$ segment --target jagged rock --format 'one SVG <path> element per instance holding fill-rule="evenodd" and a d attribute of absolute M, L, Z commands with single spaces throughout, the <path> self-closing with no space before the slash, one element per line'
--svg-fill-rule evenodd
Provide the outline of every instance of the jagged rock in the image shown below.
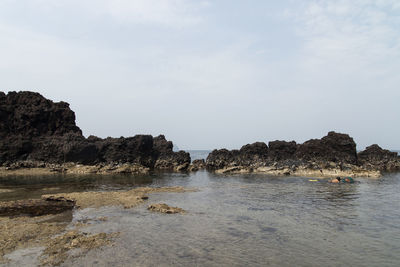
<path fill-rule="evenodd" d="M 198 160 L 194 160 L 190 165 L 188 170 L 194 172 L 199 170 L 204 169 L 206 168 L 206 164 L 204 159 L 196 159 Z"/>
<path fill-rule="evenodd" d="M 257 165 L 261 162 L 263 162 L 267 161 L 268 157 L 268 147 L 265 143 L 261 142 L 256 142 L 256 143 L 244 145 L 239 151 L 239 164 L 243 166 L 248 166 Z"/>
<path fill-rule="evenodd" d="M 378 145 L 373 145 L 357 155 L 355 141 L 348 135 L 329 131 L 328 135 L 320 139 L 313 139 L 301 144 L 294 142 L 277 141 L 269 142 L 269 147 L 264 143 L 259 142 L 243 146 L 240 150 L 234 150 L 230 151 L 225 149 L 215 150 L 208 155 L 206 162 L 206 167 L 219 173 L 230 173 L 261 172 L 276 175 L 299 175 L 344 176 L 362 176 L 378 177 L 381 171 L 389 171 L 400 170 L 400 157 L 395 153 L 381 149 Z"/>
<path fill-rule="evenodd" d="M 297 148 L 297 145 L 295 141 L 288 142 L 284 141 L 280 141 L 276 140 L 278 141 L 272 141 L 268 143 L 269 151 L 269 158 L 274 161 L 279 161 L 289 159 L 294 159 Z"/>
<path fill-rule="evenodd" d="M 382 171 L 400 171 L 400 157 L 396 152 L 392 152 L 388 150 L 383 149 L 379 146 L 377 144 L 373 144 L 365 149 L 365 150 L 358 153 L 358 157 L 359 161 L 362 165 L 366 166 L 371 169 L 378 169 Z"/>
<path fill-rule="evenodd" d="M 167 141 L 164 135 L 160 135 L 156 137 L 154 137 L 153 142 L 154 147 L 159 153 L 164 154 L 162 153 L 167 154 L 173 151 L 173 144 L 171 141 Z"/>
<path fill-rule="evenodd" d="M 81 130 L 75 124 L 75 113 L 69 108 L 69 104 L 64 102 L 55 103 L 43 97 L 38 93 L 30 92 L 9 92 L 7 95 L 0 91 L 0 138 L 11 136 L 17 136 L 30 137 L 62 135 L 70 132 L 75 133 L 82 134 Z"/>
<path fill-rule="evenodd" d="M 0 166 L 9 166 L 18 162 L 42 162 L 54 164 L 62 164 L 70 162 L 87 165 L 93 165 L 102 163 L 109 164 L 122 164 L 126 163 L 142 165 L 147 168 L 155 168 L 175 170 L 185 170 L 190 163 L 190 154 L 182 151 L 173 153 L 173 145 L 171 141 L 167 141 L 163 135 L 154 138 L 150 135 L 137 135 L 132 137 L 110 138 L 102 139 L 94 136 L 84 137 L 81 130 L 75 124 L 75 113 L 69 108 L 69 104 L 64 102 L 54 103 L 37 93 L 29 92 L 11 92 L 6 95 L 0 91 Z"/>
<path fill-rule="evenodd" d="M 154 165 L 156 169 L 171 170 L 182 171 L 187 170 L 190 164 L 191 158 L 189 153 L 183 151 L 173 152 L 173 143 L 166 140 L 164 135 L 160 135 L 154 138 L 154 143 L 155 151 L 157 151 L 157 159 Z"/>
<path fill-rule="evenodd" d="M 303 160 L 313 160 L 319 162 L 338 162 L 344 163 L 357 164 L 357 156 L 356 145 L 353 139 L 349 135 L 345 134 L 337 133 L 333 132 L 329 132 L 327 136 L 326 136 L 321 139 L 313 139 L 305 142 L 297 147 L 296 153 L 296 157 Z"/>
<path fill-rule="evenodd" d="M 189 167 L 190 163 L 190 154 L 186 152 L 182 151 L 177 152 L 165 153 L 159 155 L 157 160 L 156 161 L 154 166 L 156 169 L 167 170 L 176 170 L 183 171 L 187 169 Z"/>
<path fill-rule="evenodd" d="M 221 149 L 217 150 L 217 149 L 211 152 L 208 156 L 206 160 L 206 164 L 208 169 L 220 169 L 225 168 L 229 166 L 237 166 L 238 164 L 239 156 L 239 152 L 238 150 L 234 150 L 230 151 L 226 149 Z"/>

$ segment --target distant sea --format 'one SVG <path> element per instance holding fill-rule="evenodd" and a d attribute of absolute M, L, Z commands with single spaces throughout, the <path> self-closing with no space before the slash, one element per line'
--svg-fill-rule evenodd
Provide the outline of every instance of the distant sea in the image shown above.
<path fill-rule="evenodd" d="M 190 153 L 191 159 L 192 161 L 198 159 L 206 159 L 208 155 L 212 150 L 186 150 L 186 152 Z M 392 150 L 390 151 L 397 152 L 400 156 L 400 150 Z"/>
<path fill-rule="evenodd" d="M 212 150 L 186 150 L 186 152 L 190 153 L 191 159 L 192 161 L 198 159 L 204 159 L 204 160 L 206 159 L 208 155 Z"/>

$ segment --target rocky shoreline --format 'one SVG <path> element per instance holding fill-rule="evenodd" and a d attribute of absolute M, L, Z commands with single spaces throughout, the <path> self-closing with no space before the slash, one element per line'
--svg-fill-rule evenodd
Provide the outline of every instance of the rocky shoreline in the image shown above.
<path fill-rule="evenodd" d="M 95 136 L 84 137 L 81 130 L 75 123 L 75 113 L 69 108 L 69 104 L 64 102 L 55 103 L 37 93 L 23 91 L 25 92 L 10 92 L 6 94 L 0 91 L 0 165 L 2 172 L 13 171 L 20 169 L 40 169 L 46 172 L 95 173 L 144 173 L 150 170 L 165 170 L 178 171 L 185 170 L 189 167 L 191 159 L 189 153 L 183 151 L 173 152 L 173 142 L 166 140 L 162 134 L 156 137 L 149 135 L 136 135 L 132 137 L 108 138 L 103 139 Z"/>
<path fill-rule="evenodd" d="M 283 141 L 271 141 L 268 145 L 262 142 L 258 142 L 244 146 L 239 150 L 230 150 L 222 149 L 212 151 L 207 158 L 206 163 L 207 169 L 219 173 L 261 173 L 282 176 L 286 175 L 297 176 L 326 177 L 346 176 L 357 177 L 380 177 L 382 173 L 400 171 L 400 158 L 396 152 L 392 152 L 381 148 L 375 144 L 368 147 L 363 151 L 357 153 L 356 144 L 353 139 L 348 135 L 329 131 L 328 135 L 320 139 L 312 139 L 302 144 L 298 144 L 294 141 L 289 142 Z"/>
<path fill-rule="evenodd" d="M 74 211 L 77 209 L 96 208 L 107 206 L 114 206 L 129 209 L 136 207 L 148 200 L 151 193 L 175 193 L 196 192 L 195 188 L 176 187 L 140 187 L 125 191 L 85 192 L 64 193 L 47 195 L 42 195 L 41 199 L 34 199 L 0 202 L 0 258 L 0 265 L 11 260 L 6 256 L 13 251 L 20 249 L 32 247 L 44 247 L 38 251 L 38 266 L 58 266 L 72 255 L 68 254 L 73 250 L 83 254 L 90 250 L 107 245 L 112 245 L 115 239 L 119 236 L 119 232 L 90 233 L 80 230 L 95 223 L 100 224 L 107 221 L 107 217 L 86 218 L 73 222 Z M 165 204 L 151 204 L 149 210 L 170 214 L 185 213 L 183 209 L 176 207 L 171 207 Z"/>
<path fill-rule="evenodd" d="M 54 102 L 37 93 L 24 91 L 18 92 L 0 93 L 0 175 L 41 175 L 58 173 L 69 174 L 147 174 L 153 171 L 196 171 L 204 169 L 218 173 L 262 173 L 272 175 L 286 175 L 319 177 L 352 176 L 377 177 L 386 172 L 400 171 L 400 158 L 397 154 L 373 145 L 358 153 L 353 138 L 346 134 L 332 132 L 320 139 L 312 139 L 301 144 L 286 141 L 258 142 L 244 146 L 239 150 L 231 150 L 221 149 L 212 151 L 205 160 L 196 160 L 191 163 L 190 154 L 184 151 L 174 152 L 172 141 L 167 141 L 165 136 L 137 135 L 132 137 L 108 138 L 103 139 L 95 136 L 84 137 L 81 130 L 75 123 L 75 114 L 65 102 Z"/>

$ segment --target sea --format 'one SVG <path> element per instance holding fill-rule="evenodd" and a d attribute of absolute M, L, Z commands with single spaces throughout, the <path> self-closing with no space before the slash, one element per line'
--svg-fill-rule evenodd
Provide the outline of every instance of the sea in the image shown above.
<path fill-rule="evenodd" d="M 113 176 L 64 176 L 60 175 L 37 177 L 20 177 L 14 176 L 0 177 L 0 189 L 9 189 L 14 191 L 0 190 L 0 201 L 30 198 L 39 198 L 42 194 L 63 192 L 125 190 L 142 186 L 160 187 L 169 186 L 181 186 L 198 189 L 196 192 L 151 194 L 148 201 L 130 210 L 115 206 L 96 209 L 75 209 L 71 223 L 92 218 L 107 217 L 107 221 L 97 221 L 80 230 L 90 233 L 107 232 L 121 232 L 113 246 L 105 246 L 80 255 L 70 256 L 61 266 L 400 266 L 400 174 L 388 174 L 378 179 L 358 178 L 354 184 L 330 184 L 328 180 L 303 177 L 276 177 L 265 175 L 219 175 L 205 171 L 192 173 L 162 173 L 138 176 L 125 175 Z M 155 213 L 147 210 L 148 204 L 161 202 L 187 210 L 185 214 L 167 214 Z M 33 254 L 21 249 L 12 253 L 12 261 L 3 266 L 34 265 Z M 34 251 L 40 252 L 40 247 Z"/>
<path fill-rule="evenodd" d="M 190 156 L 192 161 L 195 160 L 202 159 L 206 160 L 207 157 L 212 150 L 187 150 L 186 152 L 190 153 Z"/>

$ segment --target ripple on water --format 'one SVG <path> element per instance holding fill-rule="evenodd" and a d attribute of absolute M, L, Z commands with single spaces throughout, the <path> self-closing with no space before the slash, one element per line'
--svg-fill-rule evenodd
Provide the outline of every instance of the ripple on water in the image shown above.
<path fill-rule="evenodd" d="M 385 176 L 381 179 L 358 179 L 358 184 L 334 185 L 321 178 L 318 182 L 310 182 L 307 178 L 289 177 L 271 177 L 259 175 L 247 175 L 221 176 L 203 172 L 191 174 L 161 174 L 140 179 L 124 178 L 94 180 L 86 179 L 83 187 L 87 190 L 110 190 L 136 187 L 144 184 L 148 186 L 182 186 L 199 188 L 200 191 L 181 194 L 172 193 L 151 195 L 151 203 L 164 202 L 171 206 L 176 206 L 188 211 L 182 215 L 173 215 L 153 213 L 146 209 L 146 203 L 134 209 L 124 209 L 117 207 L 107 207 L 99 209 L 88 209 L 76 211 L 74 220 L 87 218 L 108 217 L 107 221 L 95 221 L 86 227 L 84 231 L 101 232 L 108 231 L 121 233 L 114 246 L 89 251 L 85 256 L 67 259 L 66 266 L 99 264 L 121 266 L 169 266 L 173 265 L 228 266 L 241 266 L 245 265 L 258 266 L 335 266 L 339 265 L 354 266 L 397 266 L 400 261 L 400 240 L 399 236 L 400 218 L 400 175 Z M 29 192 L 29 187 L 38 188 L 49 185 L 39 184 L 24 185 L 20 183 L 17 188 Z M 61 185 L 61 190 L 74 190 L 79 188 L 80 182 Z M 11 187 L 9 183 L 3 187 Z"/>

